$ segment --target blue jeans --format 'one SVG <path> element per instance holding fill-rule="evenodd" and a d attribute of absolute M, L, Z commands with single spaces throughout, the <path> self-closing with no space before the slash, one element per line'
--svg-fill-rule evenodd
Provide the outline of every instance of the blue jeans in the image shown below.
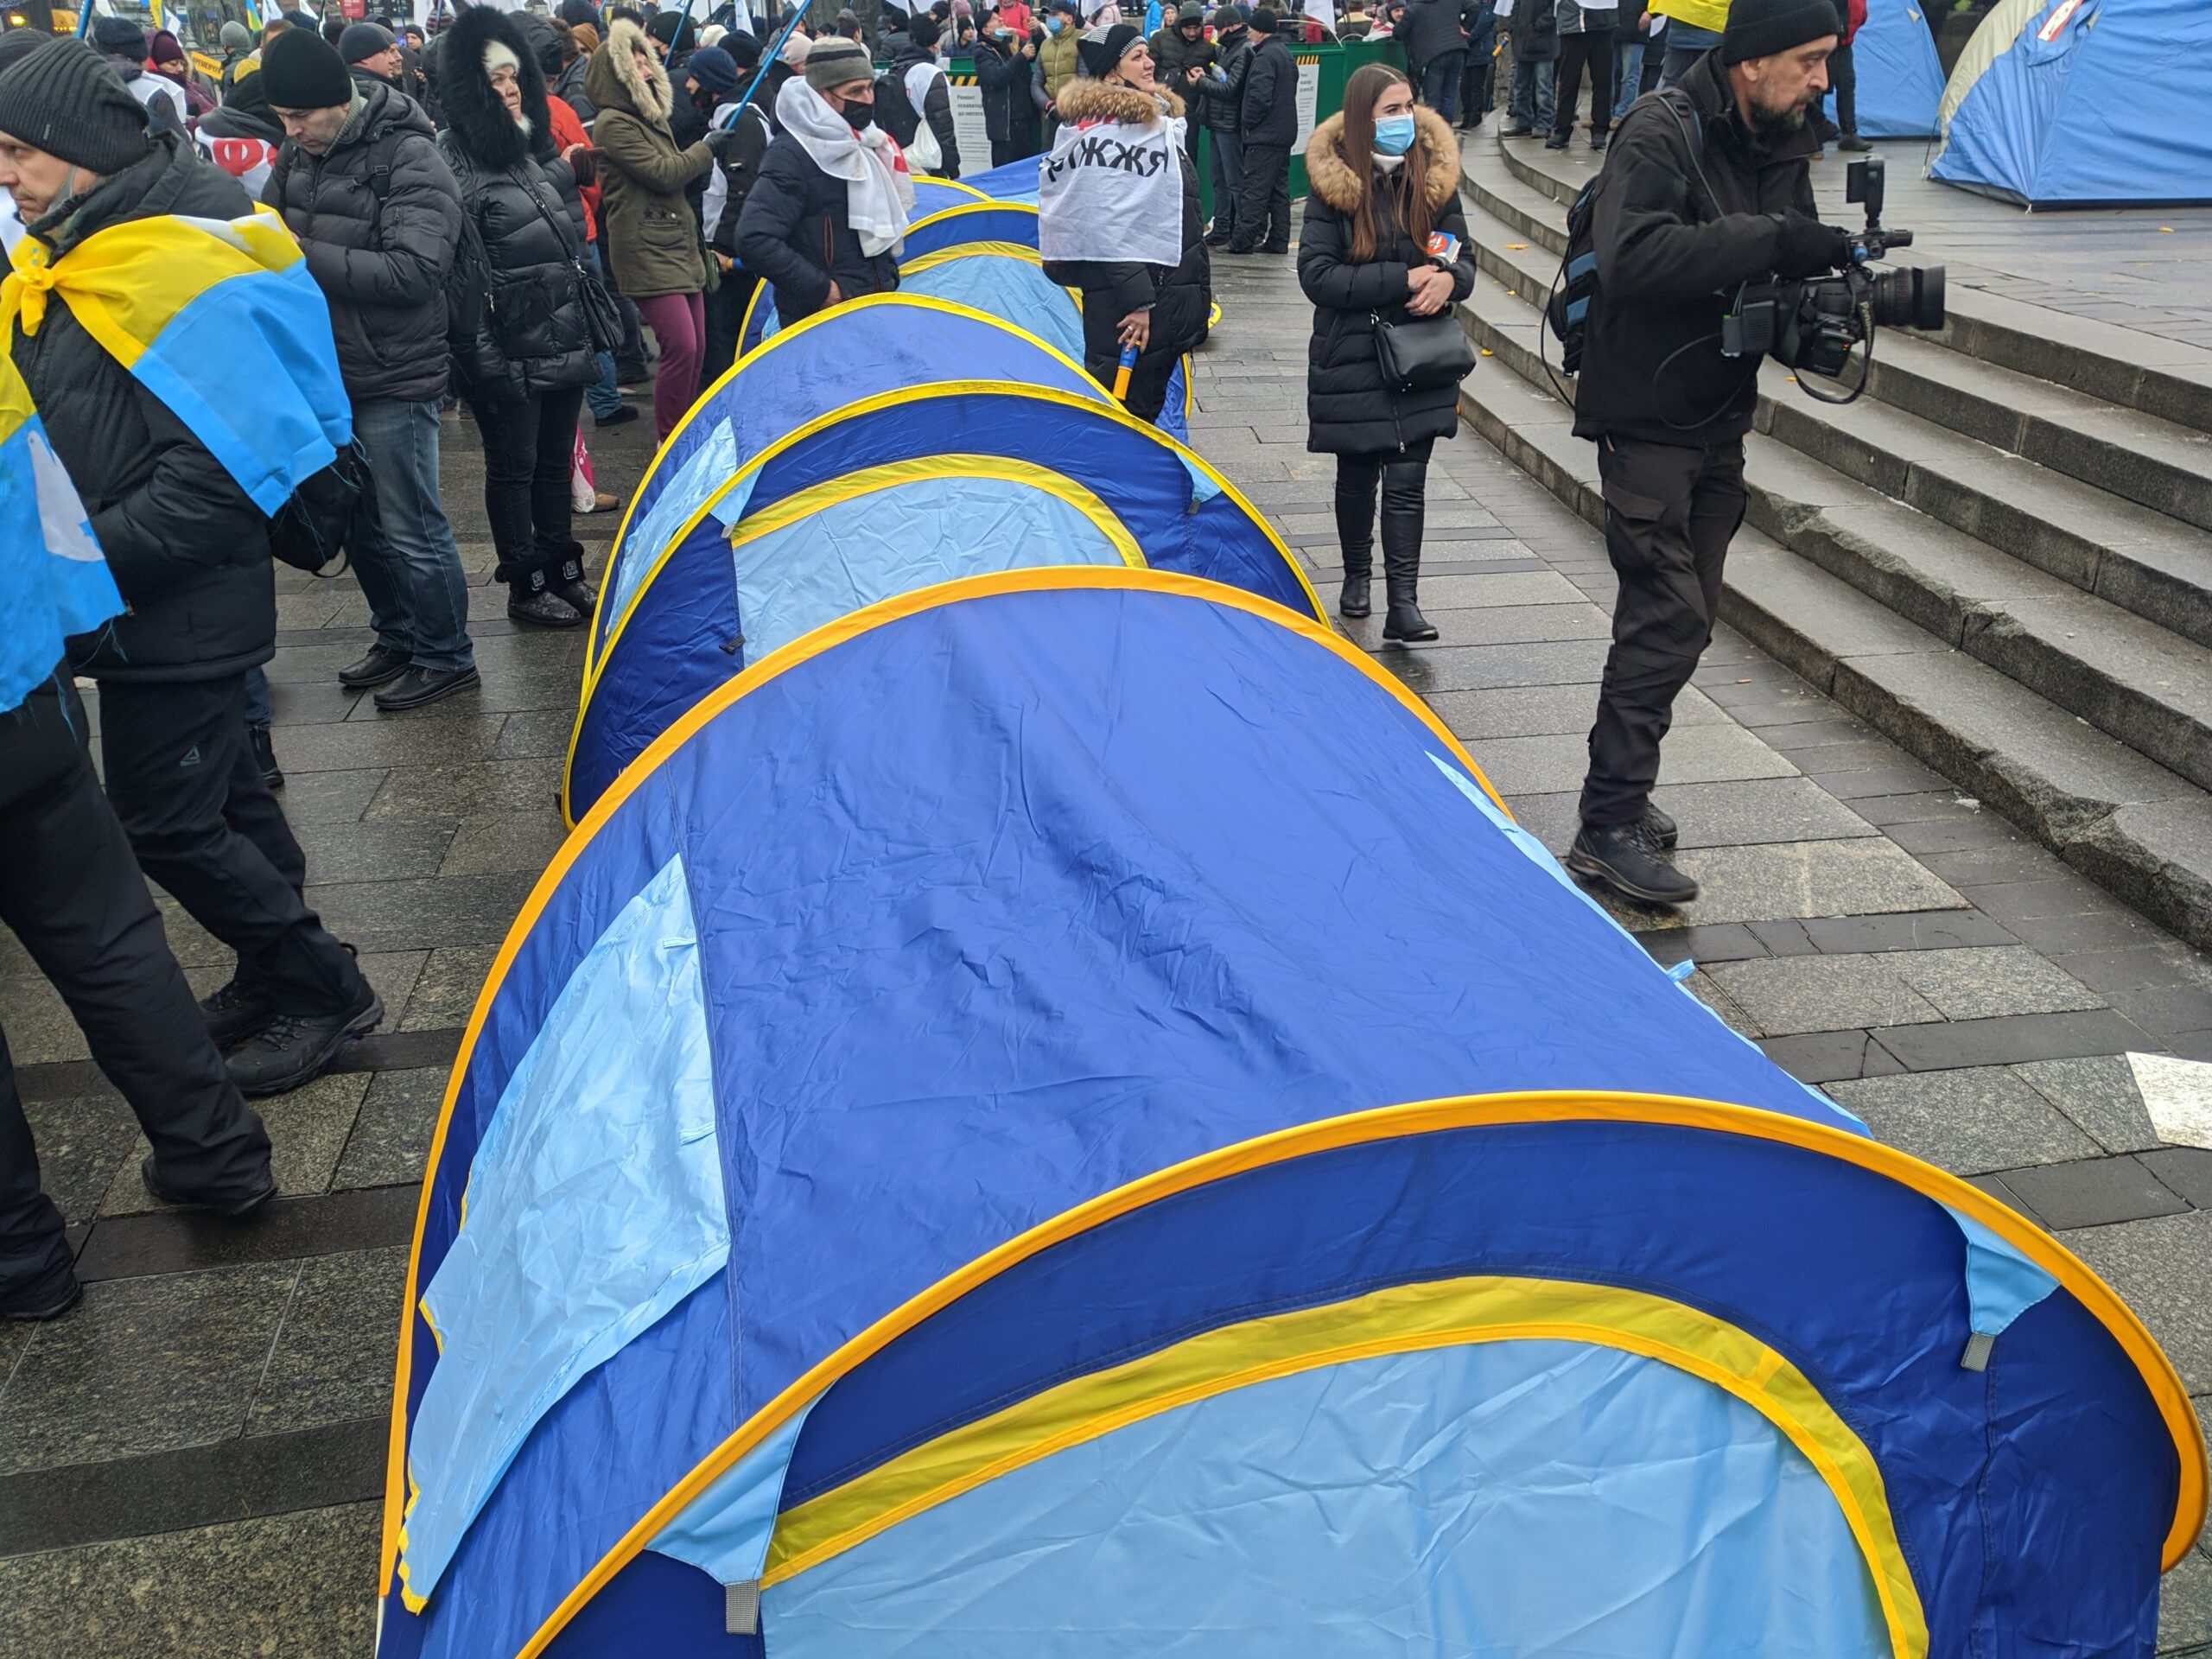
<path fill-rule="evenodd" d="M 1636 33 L 1631 26 L 1618 30 L 1616 41 L 1615 94 L 1611 119 L 1616 125 L 1638 95 L 1646 43 L 1643 36 Z"/>
<path fill-rule="evenodd" d="M 613 415 L 625 406 L 618 385 L 618 378 L 613 355 L 611 352 L 600 352 L 595 355 L 600 375 L 596 381 L 585 388 L 586 401 L 594 419 L 603 420 Z M 585 263 L 594 274 L 603 276 L 598 243 L 594 240 L 585 244 Z"/>
<path fill-rule="evenodd" d="M 1514 64 L 1510 110 L 1510 124 L 1517 129 L 1548 132 L 1553 124 L 1555 64 L 1551 61 L 1526 61 L 1516 58 Z"/>
<path fill-rule="evenodd" d="M 1240 136 L 1211 128 L 1207 133 L 1211 153 L 1210 168 L 1213 202 L 1212 236 L 1224 241 L 1232 239 L 1236 224 L 1236 206 L 1242 177 L 1242 143 Z"/>
<path fill-rule="evenodd" d="M 1467 58 L 1465 48 L 1440 54 L 1421 67 L 1421 99 L 1447 123 L 1456 120 L 1460 79 Z"/>
<path fill-rule="evenodd" d="M 439 400 L 363 399 L 353 404 L 353 430 L 366 449 L 376 493 L 378 527 L 353 550 L 353 569 L 369 603 L 378 644 L 406 654 L 414 664 L 436 672 L 472 667 L 473 653 L 467 631 L 467 588 L 453 535 L 441 504 L 439 473 Z"/>
<path fill-rule="evenodd" d="M 246 670 L 245 676 L 245 698 L 246 723 L 251 729 L 266 730 L 270 727 L 273 718 L 270 690 L 263 667 L 256 666 Z"/>

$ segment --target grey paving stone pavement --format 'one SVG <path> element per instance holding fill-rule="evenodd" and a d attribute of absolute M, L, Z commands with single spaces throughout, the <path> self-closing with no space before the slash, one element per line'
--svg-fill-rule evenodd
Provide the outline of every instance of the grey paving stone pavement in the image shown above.
<path fill-rule="evenodd" d="M 78 1313 L 40 1331 L 0 1330 L 0 1479 L 93 1493 L 118 1482 L 175 1495 L 157 1524 L 87 1497 L 50 1520 L 56 1542 L 0 1550 L 0 1654 L 368 1654 L 381 1454 L 404 1250 L 448 1057 L 509 921 L 562 835 L 553 798 L 581 669 L 581 637 L 524 633 L 506 623 L 492 586 L 474 430 L 446 423 L 446 495 L 470 574 L 484 689 L 410 716 L 383 716 L 330 679 L 366 637 L 356 584 L 280 574 L 285 631 L 272 673 L 286 806 L 309 852 L 309 898 L 355 944 L 387 1003 L 386 1027 L 353 1068 L 266 1106 L 286 1198 L 259 1244 L 156 1207 L 136 1178 L 137 1129 L 87 1061 L 81 1039 L 13 939 L 0 935 L 0 1014 L 22 1072 L 48 1185 L 103 1273 Z M 1681 861 L 1707 895 L 1681 913 L 1611 906 L 1660 963 L 1699 962 L 1689 984 L 1727 1022 L 1908 1151 L 1967 1176 L 2053 1229 L 2116 1285 L 2167 1344 L 2195 1393 L 2212 1392 L 2212 1155 L 2158 1145 L 2122 1053 L 2211 1051 L 2212 966 L 1999 824 L 1726 629 L 1679 706 L 1657 798 L 1683 821 Z M 1433 647 L 1384 646 L 1372 622 L 1351 634 L 1433 704 L 1548 845 L 1566 846 L 1612 588 L 1599 535 L 1478 440 L 1464 435 L 1435 452 L 1426 596 L 1443 636 Z M 1336 567 L 1329 460 L 1304 451 L 1305 309 L 1285 261 L 1222 259 L 1217 273 L 1225 319 L 1198 365 L 1193 442 L 1287 531 L 1324 590 Z M 2212 1558 L 2197 1555 L 2170 1580 L 2164 1642 L 2212 1639 Z M 207 1513 L 212 1469 L 231 1469 L 246 1447 L 251 1470 L 290 1472 L 241 1512 Z M 626 490 L 651 452 L 639 424 L 592 441 L 603 487 Z M 169 906 L 171 942 L 203 990 L 222 977 L 227 954 Z M 578 521 L 595 567 L 615 526 L 613 515 Z"/>

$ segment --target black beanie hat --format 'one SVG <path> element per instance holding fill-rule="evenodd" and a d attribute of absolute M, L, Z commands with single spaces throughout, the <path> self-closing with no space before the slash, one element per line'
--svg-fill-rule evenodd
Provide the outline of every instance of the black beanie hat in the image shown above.
<path fill-rule="evenodd" d="M 741 69 L 750 69 L 760 62 L 762 48 L 760 41 L 753 34 L 742 29 L 735 29 L 727 33 L 718 43 L 721 49 L 729 54 Z"/>
<path fill-rule="evenodd" d="M 44 31 L 28 27 L 16 27 L 0 34 L 0 71 L 3 71 L 30 53 L 52 41 L 55 37 Z"/>
<path fill-rule="evenodd" d="M 357 22 L 348 26 L 342 34 L 338 47 L 340 56 L 346 67 L 357 64 L 389 48 L 395 43 L 391 33 L 377 24 L 370 22 Z"/>
<path fill-rule="evenodd" d="M 330 107 L 350 103 L 356 89 L 337 48 L 310 30 L 294 29 L 284 31 L 263 48 L 261 73 L 270 104 L 278 109 L 304 110 Z"/>
<path fill-rule="evenodd" d="M 1130 47 L 1144 40 L 1141 31 L 1126 22 L 1117 22 L 1106 29 L 1102 36 L 1096 29 L 1084 36 L 1078 45 L 1079 63 L 1084 74 L 1099 79 L 1116 67 Z"/>
<path fill-rule="evenodd" d="M 1253 33 L 1263 35 L 1271 35 L 1275 32 L 1278 23 L 1277 14 L 1264 6 L 1253 10 L 1249 26 Z"/>
<path fill-rule="evenodd" d="M 1721 44 L 1722 62 L 1731 65 L 1783 52 L 1827 35 L 1841 35 L 1837 6 L 1829 0 L 1732 0 Z"/>
<path fill-rule="evenodd" d="M 126 18 L 111 16 L 102 16 L 95 19 L 92 33 L 94 44 L 102 54 L 124 57 L 142 64 L 147 57 L 149 50 L 147 36 L 140 26 Z"/>
<path fill-rule="evenodd" d="M 67 37 L 52 40 L 15 62 L 0 79 L 0 131 L 90 172 L 108 175 L 121 171 L 146 156 L 149 142 L 145 110 L 99 54 L 79 39 Z"/>

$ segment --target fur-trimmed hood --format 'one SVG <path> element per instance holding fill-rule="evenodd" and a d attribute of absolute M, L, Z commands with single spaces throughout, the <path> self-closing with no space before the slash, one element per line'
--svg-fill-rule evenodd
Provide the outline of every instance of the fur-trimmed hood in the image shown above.
<path fill-rule="evenodd" d="M 1340 111 L 1318 124 L 1313 131 L 1305 156 L 1309 188 L 1332 207 L 1343 213 L 1357 209 L 1363 181 L 1357 179 L 1340 150 L 1344 120 Z M 1427 204 L 1432 213 L 1453 198 L 1459 188 L 1459 154 L 1452 128 L 1440 115 L 1425 106 L 1415 106 L 1416 149 L 1408 153 L 1408 164 L 1426 163 L 1423 181 Z"/>
<path fill-rule="evenodd" d="M 1058 116 L 1063 124 L 1097 120 L 1141 125 L 1160 118 L 1163 109 L 1168 117 L 1179 117 L 1185 112 L 1182 100 L 1166 86 L 1157 88 L 1157 98 L 1116 82 L 1110 83 L 1088 77 L 1078 77 L 1065 83 L 1055 99 Z"/>
<path fill-rule="evenodd" d="M 584 79 L 584 94 L 597 110 L 620 109 L 647 121 L 665 124 L 673 105 L 671 83 L 645 32 L 625 18 L 612 22 L 604 44 L 592 54 Z M 632 49 L 643 49 L 652 65 L 649 73 L 640 75 Z"/>
<path fill-rule="evenodd" d="M 464 157 L 477 168 L 495 172 L 515 167 L 533 153 L 543 160 L 553 154 L 545 82 L 531 46 L 511 16 L 488 5 L 472 5 L 463 9 L 439 40 L 438 93 L 451 138 Z M 517 59 L 527 131 L 518 124 L 493 89 L 484 65 L 485 50 L 495 42 L 506 48 Z"/>

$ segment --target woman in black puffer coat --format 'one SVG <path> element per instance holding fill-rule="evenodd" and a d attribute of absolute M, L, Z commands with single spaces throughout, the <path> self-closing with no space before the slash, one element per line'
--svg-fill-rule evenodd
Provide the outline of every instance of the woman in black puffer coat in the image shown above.
<path fill-rule="evenodd" d="M 1404 75 L 1380 63 L 1363 66 L 1347 81 L 1343 110 L 1314 129 L 1306 156 L 1309 182 L 1298 264 L 1301 287 L 1316 308 L 1308 359 L 1309 450 L 1338 455 L 1335 505 L 1344 572 L 1339 612 L 1348 618 L 1367 617 L 1378 483 L 1389 607 L 1382 637 L 1395 641 L 1434 639 L 1437 634 L 1418 609 L 1416 593 L 1427 463 L 1434 441 L 1457 432 L 1457 386 L 1402 392 L 1386 387 L 1377 360 L 1375 318 L 1397 323 L 1443 312 L 1471 292 L 1476 276 L 1458 193 L 1459 151 L 1443 118 L 1414 104 Z M 1449 264 L 1426 255 L 1425 244 L 1433 231 L 1458 238 Z"/>
<path fill-rule="evenodd" d="M 574 167 L 589 165 L 590 149 L 577 146 L 563 156 L 553 149 L 542 70 L 513 20 L 487 5 L 464 10 L 439 42 L 440 88 L 448 125 L 438 142 L 460 185 L 463 210 L 482 243 L 487 274 L 484 304 L 455 306 L 454 364 L 459 390 L 476 420 L 486 455 L 486 503 L 512 618 L 537 626 L 577 627 L 590 615 L 596 595 L 584 577 L 582 546 L 571 536 L 569 476 L 582 390 L 598 378 L 594 346 L 582 296 L 583 213 Z"/>

